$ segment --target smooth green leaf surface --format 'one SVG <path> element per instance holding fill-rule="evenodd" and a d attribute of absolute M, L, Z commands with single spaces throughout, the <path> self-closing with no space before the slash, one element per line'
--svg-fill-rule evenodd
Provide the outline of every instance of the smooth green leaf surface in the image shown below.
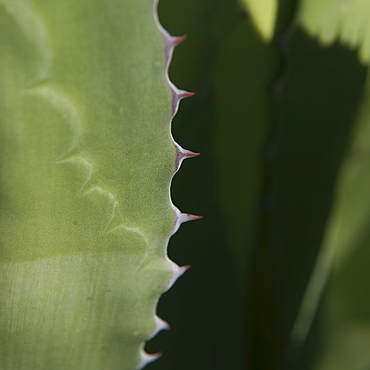
<path fill-rule="evenodd" d="M 167 242 L 173 232 L 174 216 L 169 193 L 170 182 L 174 172 L 175 151 L 170 134 L 171 108 L 171 92 L 165 77 L 164 42 L 156 24 L 151 0 L 104 1 L 2 0 L 0 4 L 0 111 L 0 297 L 1 369 L 135 369 L 141 360 L 140 353 L 143 343 L 155 329 L 155 306 L 160 294 L 169 286 L 172 270 L 166 255 Z"/>

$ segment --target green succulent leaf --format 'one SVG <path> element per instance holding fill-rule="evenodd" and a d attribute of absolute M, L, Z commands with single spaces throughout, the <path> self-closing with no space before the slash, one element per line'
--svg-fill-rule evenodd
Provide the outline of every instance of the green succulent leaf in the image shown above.
<path fill-rule="evenodd" d="M 182 270 L 166 257 L 167 242 L 174 231 L 174 224 L 189 219 L 174 210 L 169 193 L 170 183 L 174 173 L 176 155 L 179 162 L 189 154 L 173 142 L 170 131 L 170 122 L 183 92 L 168 83 L 166 72 L 175 43 L 157 22 L 152 0 L 103 1 L 0 0 L 0 48 L 2 57 L 0 61 L 0 265 L 0 330 L 2 338 L 0 349 L 0 368 L 8 369 L 135 369 L 151 359 L 143 351 L 144 341 L 166 325 L 154 313 L 159 297 Z"/>

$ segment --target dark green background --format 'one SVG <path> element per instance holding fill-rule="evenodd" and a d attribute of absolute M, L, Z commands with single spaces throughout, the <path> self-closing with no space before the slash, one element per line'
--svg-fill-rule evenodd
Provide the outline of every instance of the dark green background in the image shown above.
<path fill-rule="evenodd" d="M 184 148 L 203 153 L 200 157 L 185 162 L 173 181 L 172 190 L 173 201 L 181 211 L 204 215 L 203 220 L 183 225 L 170 242 L 169 255 L 177 264 L 193 266 L 160 301 L 157 314 L 170 323 L 171 331 L 161 333 L 145 346 L 149 352 L 164 352 L 163 358 L 148 366 L 148 370 L 287 369 L 313 369 L 322 349 L 322 318 L 319 310 L 307 340 L 301 348 L 290 348 L 288 338 L 320 247 L 331 207 L 339 169 L 345 157 L 355 116 L 361 99 L 367 70 L 359 63 L 356 52 L 338 43 L 327 48 L 293 22 L 297 6 L 295 1 L 280 1 L 276 35 L 270 43 L 260 38 L 247 12 L 235 0 L 161 0 L 159 12 L 163 25 L 174 35 L 188 34 L 187 41 L 176 49 L 170 71 L 171 78 L 178 87 L 196 92 L 196 96 L 183 102 L 173 122 L 174 137 Z"/>

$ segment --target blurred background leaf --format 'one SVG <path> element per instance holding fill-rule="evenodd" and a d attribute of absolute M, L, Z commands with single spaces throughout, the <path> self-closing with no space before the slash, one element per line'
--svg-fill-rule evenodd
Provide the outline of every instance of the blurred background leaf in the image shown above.
<path fill-rule="evenodd" d="M 370 297 L 365 283 L 370 277 L 368 264 L 366 259 L 369 240 L 367 226 L 370 220 L 370 198 L 368 194 L 370 183 L 369 173 L 370 125 L 369 119 L 370 99 L 367 82 L 364 88 L 361 104 L 353 120 L 353 126 L 344 162 L 341 167 L 335 193 L 335 200 L 326 229 L 322 247 L 293 332 L 293 339 L 299 340 L 306 335 L 319 300 L 330 276 L 330 281 L 325 295 L 322 318 L 322 342 L 321 354 L 317 364 L 317 369 L 368 369 L 370 365 L 369 345 L 370 341 L 369 330 L 370 315 L 369 306 Z M 306 30 L 318 38 L 321 44 L 328 47 L 334 42 L 349 46 L 364 66 L 363 70 L 366 75 L 370 56 L 370 29 L 368 19 L 370 15 L 370 4 L 365 1 L 335 1 L 303 1 L 298 20 Z M 361 78 L 365 82 L 365 75 Z"/>
<path fill-rule="evenodd" d="M 269 41 L 273 37 L 275 28 L 275 24 L 277 15 L 278 7 L 278 0 L 242 0 L 246 7 L 250 13 L 257 30 L 262 38 Z"/>
<path fill-rule="evenodd" d="M 366 3 L 358 1 L 263 1 L 190 0 L 185 3 L 179 0 L 161 0 L 160 11 L 163 24 L 174 35 L 188 34 L 188 40 L 176 50 L 170 72 L 173 81 L 180 87 L 196 92 L 197 96 L 184 102 L 173 124 L 174 137 L 186 148 L 203 153 L 199 159 L 187 162 L 174 180 L 172 192 L 175 203 L 184 211 L 204 215 L 205 219 L 195 224 L 185 226 L 171 239 L 169 256 L 181 264 L 190 264 L 194 267 L 160 302 L 159 313 L 171 323 L 173 331 L 161 334 L 147 345 L 149 350 L 163 350 L 165 355 L 150 368 L 203 369 L 341 369 L 350 368 L 367 369 L 367 303 L 361 284 L 354 291 L 352 283 L 366 277 L 366 265 L 360 255 L 366 253 L 368 215 L 367 182 L 367 114 L 368 98 L 366 93 L 367 28 Z M 337 346 L 349 347 L 348 340 L 357 350 L 341 350 L 341 356 L 336 356 Z M 333 272 L 330 254 L 338 256 Z M 356 311 L 362 311 L 360 324 Z M 331 273 L 330 286 L 325 289 Z"/>

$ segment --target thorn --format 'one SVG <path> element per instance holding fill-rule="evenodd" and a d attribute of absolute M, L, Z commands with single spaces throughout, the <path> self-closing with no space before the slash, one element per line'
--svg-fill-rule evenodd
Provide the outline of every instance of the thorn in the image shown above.
<path fill-rule="evenodd" d="M 170 260 L 172 268 L 173 272 L 173 275 L 171 279 L 168 287 L 167 290 L 169 290 L 174 284 L 187 270 L 191 268 L 191 265 L 179 266 L 177 264 Z"/>
<path fill-rule="evenodd" d="M 182 223 L 195 220 L 201 219 L 204 217 L 202 216 L 189 214 L 185 213 L 181 213 L 179 218 L 179 222 Z"/>
<path fill-rule="evenodd" d="M 204 217 L 202 216 L 194 215 L 186 213 L 182 213 L 178 208 L 173 205 L 172 204 L 173 211 L 174 209 L 175 217 L 174 230 L 173 234 L 176 233 L 182 223 L 199 219 L 201 219 Z"/>
<path fill-rule="evenodd" d="M 160 316 L 155 315 L 156 326 L 157 326 L 158 331 L 165 330 L 170 330 L 170 325 L 164 320 L 159 317 Z"/>
<path fill-rule="evenodd" d="M 202 153 L 196 153 L 182 148 L 178 143 L 174 142 L 175 147 L 176 151 L 175 171 L 176 172 L 177 172 L 181 165 L 183 160 L 186 159 L 196 157 L 200 155 Z"/>
<path fill-rule="evenodd" d="M 198 156 L 202 153 L 196 153 L 189 150 L 183 148 L 176 142 L 174 142 L 175 147 L 177 154 L 177 156 L 184 159 Z"/>
<path fill-rule="evenodd" d="M 172 90 L 172 110 L 173 116 L 176 114 L 179 106 L 180 101 L 185 98 L 187 98 L 195 95 L 195 93 L 184 90 L 178 89 L 169 79 L 169 83 Z"/>
<path fill-rule="evenodd" d="M 178 37 L 171 36 L 170 41 L 171 45 L 173 45 L 175 47 L 179 45 L 185 41 L 187 37 L 187 35 L 182 35 L 184 36 L 176 36 Z"/>
<path fill-rule="evenodd" d="M 189 150 L 183 149 L 182 153 L 179 153 L 181 157 L 185 159 L 190 158 L 196 157 L 200 155 L 202 153 L 199 153 L 193 152 Z"/>
<path fill-rule="evenodd" d="M 141 357 L 141 361 L 137 369 L 140 370 L 144 368 L 145 366 L 161 357 L 162 355 L 162 353 L 150 354 L 147 353 L 143 350 L 141 350 L 140 357 Z"/>
<path fill-rule="evenodd" d="M 174 276 L 176 279 L 176 280 L 181 277 L 184 273 L 190 269 L 192 267 L 189 265 L 181 266 L 175 265 L 177 266 L 177 270 L 178 271 L 174 272 Z"/>
<path fill-rule="evenodd" d="M 189 92 L 185 90 L 176 89 L 178 90 L 176 91 L 175 92 L 175 93 L 178 99 L 181 100 L 185 98 L 191 97 L 195 95 L 195 92 Z"/>
<path fill-rule="evenodd" d="M 154 330 L 147 340 L 149 340 L 156 336 L 160 331 L 165 330 L 170 330 L 170 325 L 165 321 L 156 315 L 155 316 L 155 324 L 156 326 Z"/>

